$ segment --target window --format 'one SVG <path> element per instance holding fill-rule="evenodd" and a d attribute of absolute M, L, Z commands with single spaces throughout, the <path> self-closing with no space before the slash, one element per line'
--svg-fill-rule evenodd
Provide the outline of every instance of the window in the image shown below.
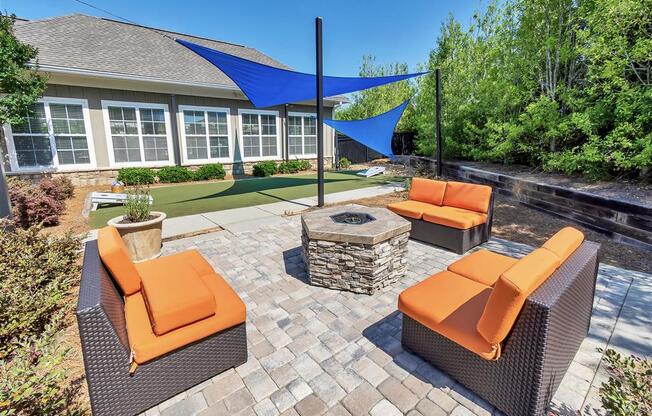
<path fill-rule="evenodd" d="M 185 156 L 187 162 L 196 162 L 207 161 L 215 159 L 225 160 L 229 160 L 230 156 L 229 139 L 229 126 L 228 119 L 229 113 L 227 109 L 218 109 L 216 108 L 204 109 L 193 107 L 180 106 L 183 116 L 185 141 Z"/>
<path fill-rule="evenodd" d="M 166 115 L 167 107 L 163 105 L 150 104 L 102 102 L 106 112 L 108 126 L 110 150 L 113 164 L 148 165 L 165 165 L 171 163 L 170 139 L 168 135 L 169 127 Z"/>
<path fill-rule="evenodd" d="M 245 158 L 275 159 L 278 155 L 277 112 L 259 112 L 245 111 L 241 110 L 241 118 L 243 145 L 243 153 Z"/>
<path fill-rule="evenodd" d="M 314 115 L 310 114 L 294 114 L 290 113 L 288 117 L 288 141 L 289 145 L 288 150 L 290 155 L 298 156 L 303 155 L 316 155 L 317 151 L 317 134 L 316 119 Z"/>
<path fill-rule="evenodd" d="M 85 100 L 45 98 L 32 107 L 32 114 L 27 117 L 24 123 L 11 126 L 10 142 L 10 160 L 12 164 L 12 169 L 20 170 L 38 168 L 70 168 L 79 166 L 88 167 L 94 163 L 91 156 L 90 142 L 87 132 L 85 110 L 87 106 Z"/>

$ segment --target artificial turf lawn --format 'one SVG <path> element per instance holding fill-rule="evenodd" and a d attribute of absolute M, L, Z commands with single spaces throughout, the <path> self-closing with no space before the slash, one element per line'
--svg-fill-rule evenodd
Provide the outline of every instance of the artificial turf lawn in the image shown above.
<path fill-rule="evenodd" d="M 232 180 L 223 181 L 169 186 L 152 188 L 150 192 L 154 199 L 152 210 L 165 212 L 168 218 L 214 211 L 272 203 L 287 200 L 316 196 L 317 191 L 316 182 L 316 174 L 302 174 L 300 175 L 272 177 L 256 179 Z M 382 175 L 369 178 L 359 177 L 353 172 L 325 172 L 325 193 L 333 193 L 383 184 L 403 180 L 399 177 Z M 123 214 L 125 210 L 120 205 L 119 206 L 101 207 L 96 211 L 90 213 L 90 223 L 93 228 L 98 228 L 104 226 L 108 220 Z"/>

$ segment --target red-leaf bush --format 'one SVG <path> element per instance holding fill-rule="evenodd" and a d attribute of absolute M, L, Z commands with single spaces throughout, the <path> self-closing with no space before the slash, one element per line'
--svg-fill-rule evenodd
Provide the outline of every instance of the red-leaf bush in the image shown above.
<path fill-rule="evenodd" d="M 72 197 L 74 193 L 74 187 L 70 179 L 66 177 L 60 176 L 62 177 L 50 178 L 44 178 L 39 181 L 38 185 L 45 193 L 47 195 L 53 198 L 58 201 L 63 201 Z"/>
<path fill-rule="evenodd" d="M 48 226 L 57 225 L 59 222 L 59 216 L 63 211 L 65 206 L 63 202 L 47 194 L 40 186 L 24 180 L 13 180 L 9 182 L 9 196 L 11 203 L 15 223 L 22 228 L 27 228 L 32 225 L 41 224 Z M 62 195 L 58 191 L 56 195 Z"/>

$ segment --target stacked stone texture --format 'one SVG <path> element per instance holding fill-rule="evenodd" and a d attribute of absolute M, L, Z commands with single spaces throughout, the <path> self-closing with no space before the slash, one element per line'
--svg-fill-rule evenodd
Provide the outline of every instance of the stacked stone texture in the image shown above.
<path fill-rule="evenodd" d="M 372 245 L 346 242 L 336 242 L 314 239 L 310 240 L 304 228 L 302 235 L 303 254 L 311 285 L 350 291 L 355 293 L 372 294 L 379 289 L 394 283 L 404 276 L 407 266 L 407 247 L 409 232 L 403 233 L 384 241 Z"/>

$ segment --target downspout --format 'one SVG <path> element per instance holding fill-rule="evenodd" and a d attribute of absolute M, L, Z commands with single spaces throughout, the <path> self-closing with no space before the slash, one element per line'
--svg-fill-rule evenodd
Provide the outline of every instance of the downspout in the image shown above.
<path fill-rule="evenodd" d="M 285 160 L 289 162 L 289 114 L 288 109 L 289 105 L 285 103 L 285 113 L 284 136 Z"/>
<path fill-rule="evenodd" d="M 172 132 L 174 161 L 176 166 L 180 166 L 181 164 L 180 136 L 178 121 L 178 108 L 175 94 L 171 94 L 170 97 L 171 106 L 170 111 L 170 117 Z"/>

